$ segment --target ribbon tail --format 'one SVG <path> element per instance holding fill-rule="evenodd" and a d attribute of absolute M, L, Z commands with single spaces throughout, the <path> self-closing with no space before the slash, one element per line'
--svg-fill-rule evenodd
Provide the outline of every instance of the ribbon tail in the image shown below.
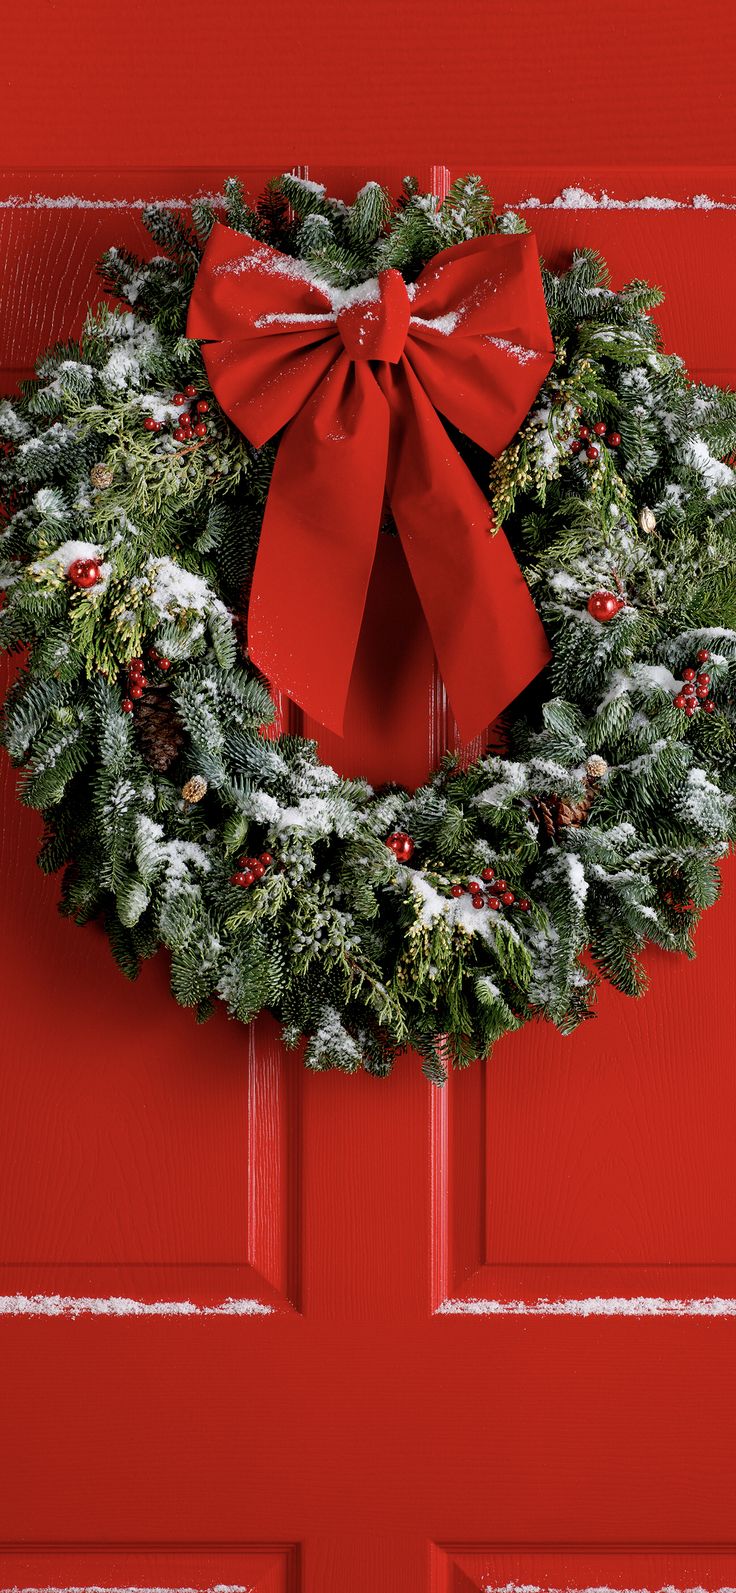
<path fill-rule="evenodd" d="M 250 657 L 272 683 L 317 720 L 340 735 L 375 552 L 388 457 L 389 410 L 367 364 L 353 365 L 345 355 L 339 357 L 303 408 L 286 427 L 279 445 L 263 522 L 248 609 L 248 645 Z"/>
<path fill-rule="evenodd" d="M 463 739 L 469 741 L 495 720 L 548 663 L 551 656 L 546 634 L 519 566 L 503 531 L 490 532 L 490 506 L 448 437 L 429 399 L 405 359 L 400 367 L 384 368 L 378 378 L 392 408 L 388 492 L 405 554 L 427 620 L 445 687 Z"/>

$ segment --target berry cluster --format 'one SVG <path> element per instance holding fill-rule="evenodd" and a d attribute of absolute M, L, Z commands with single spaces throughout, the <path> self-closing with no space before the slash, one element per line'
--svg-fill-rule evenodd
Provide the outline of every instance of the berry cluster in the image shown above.
<path fill-rule="evenodd" d="M 83 558 L 72 561 L 67 570 L 67 578 L 73 585 L 80 589 L 87 589 L 97 584 L 101 577 L 100 563 L 94 558 Z"/>
<path fill-rule="evenodd" d="M 614 449 L 618 448 L 622 442 L 621 434 L 615 430 L 609 430 L 607 425 L 603 420 L 594 424 L 592 428 L 583 422 L 579 427 L 577 437 L 570 442 L 570 452 L 574 455 L 580 454 L 584 448 L 586 457 L 589 463 L 593 464 L 599 459 L 600 449 L 604 441 L 609 448 Z M 578 414 L 582 418 L 582 411 L 578 409 Z"/>
<path fill-rule="evenodd" d="M 258 858 L 244 856 L 237 859 L 236 871 L 230 876 L 230 883 L 240 888 L 248 888 L 258 881 L 263 878 L 268 868 L 274 861 L 273 856 L 267 851 L 263 851 Z"/>
<path fill-rule="evenodd" d="M 385 844 L 394 854 L 398 861 L 405 863 L 411 859 L 416 845 L 408 832 L 394 831 L 387 838 Z"/>
<path fill-rule="evenodd" d="M 144 663 L 142 658 L 134 657 L 129 661 L 128 668 L 127 695 L 122 699 L 121 707 L 123 712 L 128 713 L 133 711 L 135 701 L 141 700 L 145 688 L 149 683 L 144 671 Z M 147 649 L 148 660 L 161 671 L 166 674 L 171 667 L 171 661 L 166 657 L 161 655 L 153 646 Z"/>
<path fill-rule="evenodd" d="M 472 906 L 477 909 L 486 906 L 494 911 L 499 911 L 504 907 L 515 906 L 524 913 L 530 909 L 530 901 L 525 897 L 517 898 L 504 879 L 496 876 L 492 867 L 485 867 L 481 874 L 481 881 L 471 880 L 465 885 L 457 883 L 451 887 L 451 895 L 455 898 L 459 898 L 466 894 L 470 894 Z"/>
<path fill-rule="evenodd" d="M 681 690 L 674 696 L 674 706 L 683 711 L 688 717 L 692 717 L 699 708 L 707 714 L 712 714 L 716 708 L 711 693 L 711 676 L 702 670 L 698 671 L 695 667 L 684 668 L 682 676 L 683 682 Z M 698 664 L 702 666 L 709 661 L 710 655 L 706 649 L 700 649 L 696 656 Z"/>
<path fill-rule="evenodd" d="M 172 436 L 176 442 L 189 442 L 194 439 L 201 440 L 207 435 L 208 426 L 203 417 L 208 413 L 210 406 L 207 399 L 197 399 L 197 388 L 192 384 L 188 384 L 183 391 L 174 393 L 170 402 L 180 410 Z M 159 432 L 164 429 L 164 423 L 148 416 L 144 422 L 145 429 L 152 432 Z"/>

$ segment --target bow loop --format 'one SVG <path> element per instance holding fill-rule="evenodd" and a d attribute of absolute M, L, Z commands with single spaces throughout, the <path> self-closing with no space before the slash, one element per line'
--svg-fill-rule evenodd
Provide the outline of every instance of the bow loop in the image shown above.
<path fill-rule="evenodd" d="M 528 235 L 484 236 L 444 251 L 429 263 L 412 289 L 393 268 L 353 290 L 333 290 L 305 263 L 215 223 L 192 292 L 187 333 L 203 341 L 204 364 L 221 407 L 256 446 L 282 431 L 264 516 L 249 603 L 249 655 L 271 680 L 319 721 L 340 734 L 379 529 L 384 493 L 388 498 L 461 733 L 468 740 L 501 712 L 549 660 L 549 644 L 504 532 L 489 533 L 490 507 L 439 419 L 438 412 L 494 455 L 513 437 L 552 364 L 554 354 L 534 240 Z"/>

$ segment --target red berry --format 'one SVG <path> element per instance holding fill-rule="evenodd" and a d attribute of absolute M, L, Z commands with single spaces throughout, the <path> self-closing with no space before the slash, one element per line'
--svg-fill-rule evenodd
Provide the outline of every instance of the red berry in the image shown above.
<path fill-rule="evenodd" d="M 468 890 L 471 895 L 476 895 L 482 892 L 482 886 L 480 882 L 474 880 L 468 881 Z"/>
<path fill-rule="evenodd" d="M 702 664 L 710 660 L 710 652 L 705 649 L 700 649 L 697 653 L 697 661 Z"/>
<path fill-rule="evenodd" d="M 230 880 L 231 884 L 240 887 L 246 887 L 249 882 L 247 874 L 245 872 L 238 870 L 231 875 Z"/>
<path fill-rule="evenodd" d="M 491 911 L 499 911 L 501 907 L 501 902 L 498 896 L 494 895 L 490 895 L 488 898 L 488 906 Z"/>
<path fill-rule="evenodd" d="M 166 657 L 157 657 L 158 668 L 163 672 L 167 672 L 171 667 L 171 661 Z"/>
<path fill-rule="evenodd" d="M 679 709 L 684 709 L 688 700 L 684 694 L 685 693 L 678 693 L 674 698 L 674 706 Z"/>
<path fill-rule="evenodd" d="M 585 425 L 580 425 L 578 435 L 581 440 L 586 441 L 590 438 L 590 429 Z"/>
<path fill-rule="evenodd" d="M 472 905 L 475 909 L 479 909 L 485 907 L 485 898 L 480 894 L 473 894 L 471 897 Z"/>
<path fill-rule="evenodd" d="M 692 701 L 686 702 L 684 711 L 687 717 L 692 717 L 696 710 L 697 704 Z"/>
<path fill-rule="evenodd" d="M 178 442 L 183 442 L 187 440 L 187 432 L 182 428 L 178 427 L 173 434 L 174 440 Z"/>
<path fill-rule="evenodd" d="M 687 668 L 683 670 L 682 677 L 684 681 L 694 681 L 696 677 L 696 671 L 692 668 Z"/>
<path fill-rule="evenodd" d="M 501 896 L 507 888 L 507 884 L 505 880 L 499 878 L 495 883 L 494 890 Z"/>
<path fill-rule="evenodd" d="M 140 699 L 143 695 L 144 688 L 135 678 L 129 686 L 129 693 L 130 697 L 136 700 Z"/>
<path fill-rule="evenodd" d="M 696 695 L 699 700 L 704 701 L 709 697 L 709 692 L 710 688 L 707 686 L 698 686 L 696 690 Z"/>
<path fill-rule="evenodd" d="M 587 603 L 587 609 L 589 614 L 601 623 L 608 623 L 624 606 L 623 600 L 613 593 L 606 591 L 597 591 L 590 596 Z"/>
<path fill-rule="evenodd" d="M 530 901 L 525 898 L 521 898 L 518 903 L 519 909 L 523 911 L 528 911 L 530 907 Z"/>
<path fill-rule="evenodd" d="M 620 446 L 622 440 L 621 435 L 618 431 L 611 431 L 607 437 L 607 444 L 612 448 L 616 448 Z"/>
<path fill-rule="evenodd" d="M 504 905 L 508 906 L 512 905 L 515 899 L 515 893 L 507 889 L 502 895 L 501 899 Z"/>
<path fill-rule="evenodd" d="M 143 660 L 139 657 L 134 657 L 129 660 L 128 668 L 130 672 L 134 674 L 140 674 L 143 670 Z"/>
<path fill-rule="evenodd" d="M 451 889 L 451 893 L 452 897 L 457 898 L 461 897 L 465 894 L 464 887 L 459 884 L 454 884 Z"/>
<path fill-rule="evenodd" d="M 588 460 L 593 461 L 599 457 L 599 450 L 595 445 L 591 444 L 586 448 L 586 456 Z"/>
<path fill-rule="evenodd" d="M 148 683 L 147 677 L 141 672 L 136 672 L 130 675 L 131 684 L 136 684 L 142 687 L 146 687 Z"/>
<path fill-rule="evenodd" d="M 173 396 L 171 401 L 174 406 L 183 406 L 186 402 L 184 394 L 181 392 L 176 392 Z"/>
<path fill-rule="evenodd" d="M 711 677 L 706 673 L 699 673 L 697 676 L 697 684 L 700 686 L 709 686 Z"/>
<path fill-rule="evenodd" d="M 196 389 L 195 385 L 191 384 L 187 384 L 184 389 L 184 393 L 187 397 L 191 398 L 196 396 Z"/>
<path fill-rule="evenodd" d="M 193 428 L 194 435 L 201 438 L 207 435 L 208 428 L 205 422 L 201 422 L 196 425 Z"/>
<path fill-rule="evenodd" d="M 196 405 L 196 411 L 200 414 L 204 414 L 208 412 L 210 407 L 209 402 L 205 399 L 200 399 Z"/>
<path fill-rule="evenodd" d="M 691 683 L 688 683 L 683 686 L 681 694 L 686 698 L 693 698 L 696 694 L 696 689 L 695 685 Z"/>
<path fill-rule="evenodd" d="M 260 854 L 260 862 L 266 867 L 270 866 L 273 862 L 273 857 L 271 853 L 267 851 L 265 851 Z"/>
<path fill-rule="evenodd" d="M 703 711 L 708 714 L 715 712 L 716 705 L 712 699 L 710 699 L 703 702 Z"/>
<path fill-rule="evenodd" d="M 485 867 L 482 871 L 482 880 L 486 882 L 492 882 L 495 877 L 494 870 L 490 867 Z"/>
<path fill-rule="evenodd" d="M 122 700 L 121 707 L 123 712 L 127 714 L 133 711 L 133 702 L 128 696 Z"/>
<path fill-rule="evenodd" d="M 261 879 L 265 873 L 265 866 L 261 863 L 259 859 L 256 859 L 252 866 L 252 873 L 256 879 Z"/>
<path fill-rule="evenodd" d="M 593 428 L 595 435 L 600 437 L 605 436 L 607 430 L 606 423 L 602 421 L 598 421 Z"/>
<path fill-rule="evenodd" d="M 161 423 L 152 417 L 147 417 L 144 422 L 144 429 L 155 433 L 161 429 Z"/>
<path fill-rule="evenodd" d="M 579 454 L 582 448 L 582 442 L 575 438 L 570 444 L 570 452 L 575 455 Z"/>
<path fill-rule="evenodd" d="M 100 566 L 97 560 L 92 558 L 74 560 L 69 566 L 66 573 L 68 578 L 72 584 L 81 589 L 87 589 L 97 584 L 101 575 Z"/>

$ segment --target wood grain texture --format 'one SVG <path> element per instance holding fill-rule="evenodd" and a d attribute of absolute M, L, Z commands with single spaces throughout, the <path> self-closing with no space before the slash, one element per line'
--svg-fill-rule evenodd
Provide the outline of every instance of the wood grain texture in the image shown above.
<path fill-rule="evenodd" d="M 406 1058 L 387 1082 L 305 1074 L 298 1056 L 283 1057 L 269 1022 L 246 1032 L 220 1014 L 202 1030 L 168 998 L 163 957 L 129 987 L 96 929 L 77 930 L 54 913 L 56 886 L 33 869 L 39 821 L 17 805 L 4 761 L 2 938 L 6 984 L 0 1094 L 0 1292 L 129 1293 L 144 1299 L 253 1296 L 275 1308 L 265 1317 L 0 1319 L 0 1586 L 210 1588 L 222 1583 L 286 1593 L 464 1593 L 475 1587 L 717 1588 L 733 1583 L 736 1401 L 733 1320 L 464 1315 L 439 1310 L 443 1302 L 589 1295 L 736 1296 L 736 1212 L 733 1188 L 734 870 L 726 870 L 726 897 L 700 927 L 695 965 L 651 954 L 652 991 L 641 1004 L 604 991 L 598 1020 L 567 1041 L 541 1025 L 502 1042 L 491 1063 L 454 1078 L 440 1097 Z M 616 275 L 652 275 L 669 289 L 662 334 L 700 370 L 728 375 L 736 366 L 736 313 L 725 283 L 734 251 L 734 212 L 538 210 L 534 224 L 550 261 L 588 240 L 609 254 Z M 417 782 L 455 736 L 422 626 L 390 551 L 377 568 L 345 739 L 322 738 L 322 752 L 341 766 Z M 10 380 L 54 333 L 78 329 L 99 247 L 142 237 L 136 210 L 0 208 L 1 357 Z M 217 187 L 222 172 L 184 169 L 74 174 L 74 189 L 97 201 Z M 629 192 L 692 195 L 717 177 L 647 171 L 632 176 Z M 0 194 L 68 191 L 70 174 L 12 174 Z M 529 191 L 549 202 L 572 174 L 548 168 L 521 173 Z M 494 171 L 500 199 L 520 198 L 520 172 Z M 596 185 L 623 192 L 621 174 L 609 169 Z"/>

